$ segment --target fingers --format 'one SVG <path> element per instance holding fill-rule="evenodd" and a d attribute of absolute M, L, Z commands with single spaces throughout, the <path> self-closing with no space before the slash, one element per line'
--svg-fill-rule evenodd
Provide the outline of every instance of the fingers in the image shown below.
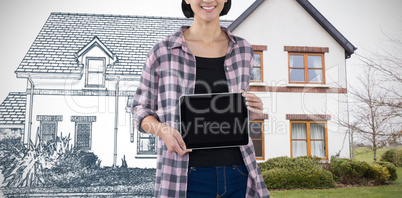
<path fill-rule="evenodd" d="M 175 131 L 174 136 L 176 139 L 179 147 L 177 149 L 176 147 L 176 152 L 181 156 L 185 155 L 187 153 L 192 151 L 191 149 L 187 149 L 185 143 L 180 134 L 181 133 L 176 132 Z"/>
<path fill-rule="evenodd" d="M 165 143 L 168 148 L 168 151 L 172 152 L 176 152 L 177 153 L 181 156 L 185 155 L 187 153 L 192 151 L 192 149 L 187 149 L 185 143 L 180 134 L 178 131 L 175 131 L 170 134 L 172 138 L 171 140 L 167 139 L 166 141 L 165 139 Z"/>
<path fill-rule="evenodd" d="M 263 105 L 262 101 L 259 97 L 252 93 L 250 93 L 244 92 L 242 95 L 244 98 L 245 96 L 247 108 L 251 111 L 257 113 L 262 113 L 263 111 Z"/>
<path fill-rule="evenodd" d="M 250 101 L 246 102 L 246 105 L 250 107 L 257 108 L 255 109 L 263 110 L 263 104 L 260 102 L 248 102 Z"/>

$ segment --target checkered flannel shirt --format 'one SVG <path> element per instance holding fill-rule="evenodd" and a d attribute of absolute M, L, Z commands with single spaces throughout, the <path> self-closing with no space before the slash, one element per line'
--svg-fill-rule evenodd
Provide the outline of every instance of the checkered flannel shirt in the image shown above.
<path fill-rule="evenodd" d="M 145 132 L 140 127 L 141 120 L 150 114 L 161 122 L 175 128 L 180 131 L 178 103 L 180 95 L 187 94 L 193 94 L 195 85 L 196 75 L 196 66 L 195 57 L 186 46 L 185 40 L 182 33 L 190 27 L 183 26 L 175 33 L 163 40 L 157 43 L 151 50 L 146 60 L 141 77 L 132 106 L 132 111 L 134 118 L 134 124 L 141 132 Z M 157 163 L 155 193 L 155 197 L 161 198 L 174 197 L 181 198 L 186 197 L 187 183 L 187 175 L 189 160 L 189 155 L 187 154 L 181 157 L 177 153 L 168 151 L 163 139 L 159 138 L 158 145 Z M 224 68 L 230 92 L 238 92 L 242 89 L 247 90 L 250 78 L 250 70 L 253 63 L 253 51 L 251 45 L 245 40 L 239 37 L 234 36 L 227 29 L 221 28 L 229 36 L 229 45 L 224 64 Z M 247 198 L 256 197 L 270 197 L 256 162 L 253 144 L 250 138 L 248 145 L 240 147 L 244 162 L 249 172 L 246 195 Z"/>

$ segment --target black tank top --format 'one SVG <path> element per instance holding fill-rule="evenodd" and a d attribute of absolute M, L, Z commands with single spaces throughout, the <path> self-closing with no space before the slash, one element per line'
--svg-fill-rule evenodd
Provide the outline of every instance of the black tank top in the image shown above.
<path fill-rule="evenodd" d="M 224 63 L 225 57 L 214 58 L 210 58 L 196 57 L 196 75 L 195 94 L 208 93 L 221 93 L 228 92 L 228 87 L 227 80 L 225 74 L 224 67 Z M 231 147 L 229 148 L 205 149 L 198 150 L 194 150 L 189 153 L 190 160 L 189 161 L 189 167 L 202 167 L 223 166 L 244 164 L 242 155 L 239 147 Z"/>

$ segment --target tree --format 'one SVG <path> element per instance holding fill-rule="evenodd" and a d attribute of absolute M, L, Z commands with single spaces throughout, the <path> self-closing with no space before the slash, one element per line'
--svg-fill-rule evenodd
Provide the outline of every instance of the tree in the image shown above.
<path fill-rule="evenodd" d="M 369 142 L 371 146 L 371 150 L 373 151 L 373 161 L 377 160 L 376 155 L 377 149 L 385 146 L 390 142 L 396 139 L 400 139 L 402 134 L 401 131 L 401 125 L 397 122 L 399 119 L 399 115 L 395 115 L 395 111 L 391 105 L 393 103 L 383 103 L 380 101 L 388 101 L 387 97 L 389 96 L 389 89 L 384 89 L 384 85 L 377 80 L 377 73 L 372 67 L 366 67 L 364 74 L 359 80 L 360 84 L 359 88 L 351 87 L 349 93 L 352 99 L 350 112 L 352 121 L 351 123 L 342 122 L 341 124 L 348 127 L 364 141 Z"/>
<path fill-rule="evenodd" d="M 384 34 L 387 39 L 386 46 L 387 44 L 387 49 L 382 48 L 384 47 L 379 47 L 377 51 L 367 51 L 365 56 L 357 54 L 358 57 L 365 67 L 371 68 L 377 77 L 375 80 L 379 82 L 378 87 L 379 88 L 385 91 L 382 97 L 377 98 L 373 98 L 376 106 L 380 106 L 387 107 L 388 115 L 394 117 L 402 118 L 402 55 L 401 57 L 402 49 L 402 42 L 399 37 L 394 37 Z"/>
<path fill-rule="evenodd" d="M 350 121 L 344 121 L 337 118 L 338 123 L 343 126 L 348 127 L 350 131 L 351 138 L 360 138 L 364 144 L 369 143 L 370 147 L 374 154 L 373 159 L 376 162 L 376 153 L 378 149 L 388 144 L 401 141 L 402 133 L 402 43 L 400 38 L 389 36 L 384 34 L 387 39 L 382 46 L 370 51 L 365 50 L 364 55 L 356 54 L 362 65 L 364 71 L 359 78 L 359 85 L 349 86 L 348 90 L 349 98 L 349 107 Z"/>

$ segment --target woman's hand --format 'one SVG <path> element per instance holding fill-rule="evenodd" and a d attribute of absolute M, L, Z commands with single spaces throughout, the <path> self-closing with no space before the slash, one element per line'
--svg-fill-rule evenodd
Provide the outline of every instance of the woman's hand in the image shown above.
<path fill-rule="evenodd" d="M 252 93 L 249 93 L 246 92 L 242 93 L 242 96 L 245 97 L 246 101 L 247 109 L 251 111 L 254 114 L 250 114 L 250 120 L 252 120 L 260 117 L 263 113 L 263 105 L 262 101 L 259 97 Z M 243 91 L 242 89 L 241 91 Z"/>
<path fill-rule="evenodd" d="M 180 133 L 175 129 L 169 126 L 165 125 L 161 128 L 161 129 L 158 134 L 164 141 L 166 145 L 169 152 L 175 152 L 179 154 L 181 156 L 185 155 L 187 153 L 192 151 L 191 149 L 187 149 L 183 139 L 182 138 Z"/>

